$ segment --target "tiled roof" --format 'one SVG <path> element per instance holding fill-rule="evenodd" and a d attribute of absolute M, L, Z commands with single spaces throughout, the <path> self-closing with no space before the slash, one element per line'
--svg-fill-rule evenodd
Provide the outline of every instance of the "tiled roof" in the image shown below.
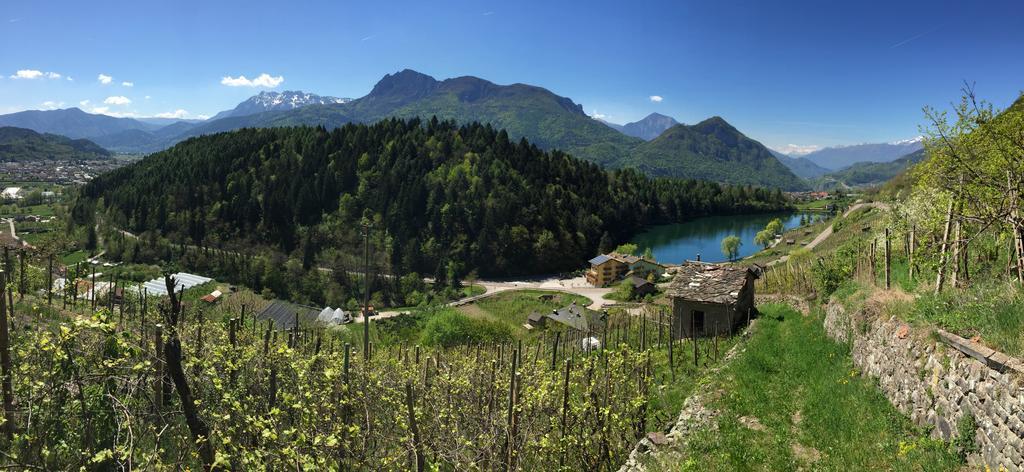
<path fill-rule="evenodd" d="M 679 267 L 675 276 L 668 289 L 668 295 L 673 298 L 680 298 L 693 301 L 713 303 L 732 303 L 736 301 L 746 282 L 748 274 L 753 275 L 752 271 L 746 267 L 724 266 L 694 262 L 687 262 Z"/>
<path fill-rule="evenodd" d="M 605 255 L 602 254 L 591 259 L 589 262 L 592 265 L 599 265 L 611 259 L 609 256 Z"/>

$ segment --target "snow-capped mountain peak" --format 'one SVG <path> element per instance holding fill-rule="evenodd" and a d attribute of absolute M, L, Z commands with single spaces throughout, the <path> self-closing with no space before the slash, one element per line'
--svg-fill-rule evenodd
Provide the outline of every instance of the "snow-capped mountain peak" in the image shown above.
<path fill-rule="evenodd" d="M 299 91 L 285 91 L 281 92 L 263 91 L 241 103 L 232 110 L 220 112 L 211 119 L 215 120 L 228 117 L 250 115 L 269 111 L 288 110 L 314 105 L 325 105 L 346 103 L 352 99 L 325 96 Z"/>
<path fill-rule="evenodd" d="M 913 138 L 895 141 L 888 144 L 897 145 L 906 145 L 919 143 L 923 142 L 924 136 L 918 136 Z"/>

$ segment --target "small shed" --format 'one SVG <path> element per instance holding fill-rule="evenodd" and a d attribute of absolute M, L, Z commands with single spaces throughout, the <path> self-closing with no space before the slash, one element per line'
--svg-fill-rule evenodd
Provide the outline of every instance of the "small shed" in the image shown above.
<path fill-rule="evenodd" d="M 681 265 L 669 287 L 668 294 L 672 304 L 672 331 L 675 338 L 712 335 L 729 331 L 747 320 L 754 313 L 754 281 L 758 276 L 758 271 L 749 267 L 728 266 L 695 262 L 688 262 Z"/>
<path fill-rule="evenodd" d="M 547 316 L 537 312 L 534 312 L 529 315 L 527 320 L 527 324 L 533 327 L 541 327 L 545 326 L 546 322 Z"/>
<path fill-rule="evenodd" d="M 627 279 L 633 288 L 633 295 L 638 298 L 654 293 L 657 291 L 655 284 L 643 278 L 635 276 L 631 276 Z"/>
<path fill-rule="evenodd" d="M 206 295 L 201 298 L 202 301 L 209 304 L 213 304 L 217 302 L 222 296 L 222 292 L 218 290 L 215 290 L 210 293 Z"/>

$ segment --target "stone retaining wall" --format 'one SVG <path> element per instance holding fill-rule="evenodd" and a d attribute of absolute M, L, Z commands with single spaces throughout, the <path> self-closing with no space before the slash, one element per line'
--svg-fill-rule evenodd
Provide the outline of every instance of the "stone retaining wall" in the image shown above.
<path fill-rule="evenodd" d="M 969 458 L 969 464 L 980 469 L 984 464 L 997 471 L 1001 467 L 1011 471 L 1024 470 L 1024 389 L 1022 385 L 1024 366 L 1019 360 L 994 351 L 977 343 L 940 330 L 936 334 L 913 328 L 892 317 L 877 317 L 858 312 L 849 314 L 841 305 L 833 303 L 828 306 L 824 324 L 826 332 L 834 339 L 852 344 L 851 353 L 854 362 L 864 373 L 877 379 L 880 389 L 895 407 L 919 425 L 933 427 L 932 436 L 948 440 L 956 436 L 959 422 L 966 414 L 973 414 L 976 424 L 974 439 L 980 452 Z"/>

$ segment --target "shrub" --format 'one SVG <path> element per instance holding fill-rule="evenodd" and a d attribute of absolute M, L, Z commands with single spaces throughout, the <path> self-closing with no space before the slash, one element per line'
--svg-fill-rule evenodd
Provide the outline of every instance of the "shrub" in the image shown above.
<path fill-rule="evenodd" d="M 444 310 L 430 317 L 421 335 L 421 343 L 428 346 L 442 346 L 447 347 L 469 343 L 496 342 L 507 341 L 513 338 L 511 327 L 504 324 L 491 321 L 474 319 L 454 310 Z"/>

